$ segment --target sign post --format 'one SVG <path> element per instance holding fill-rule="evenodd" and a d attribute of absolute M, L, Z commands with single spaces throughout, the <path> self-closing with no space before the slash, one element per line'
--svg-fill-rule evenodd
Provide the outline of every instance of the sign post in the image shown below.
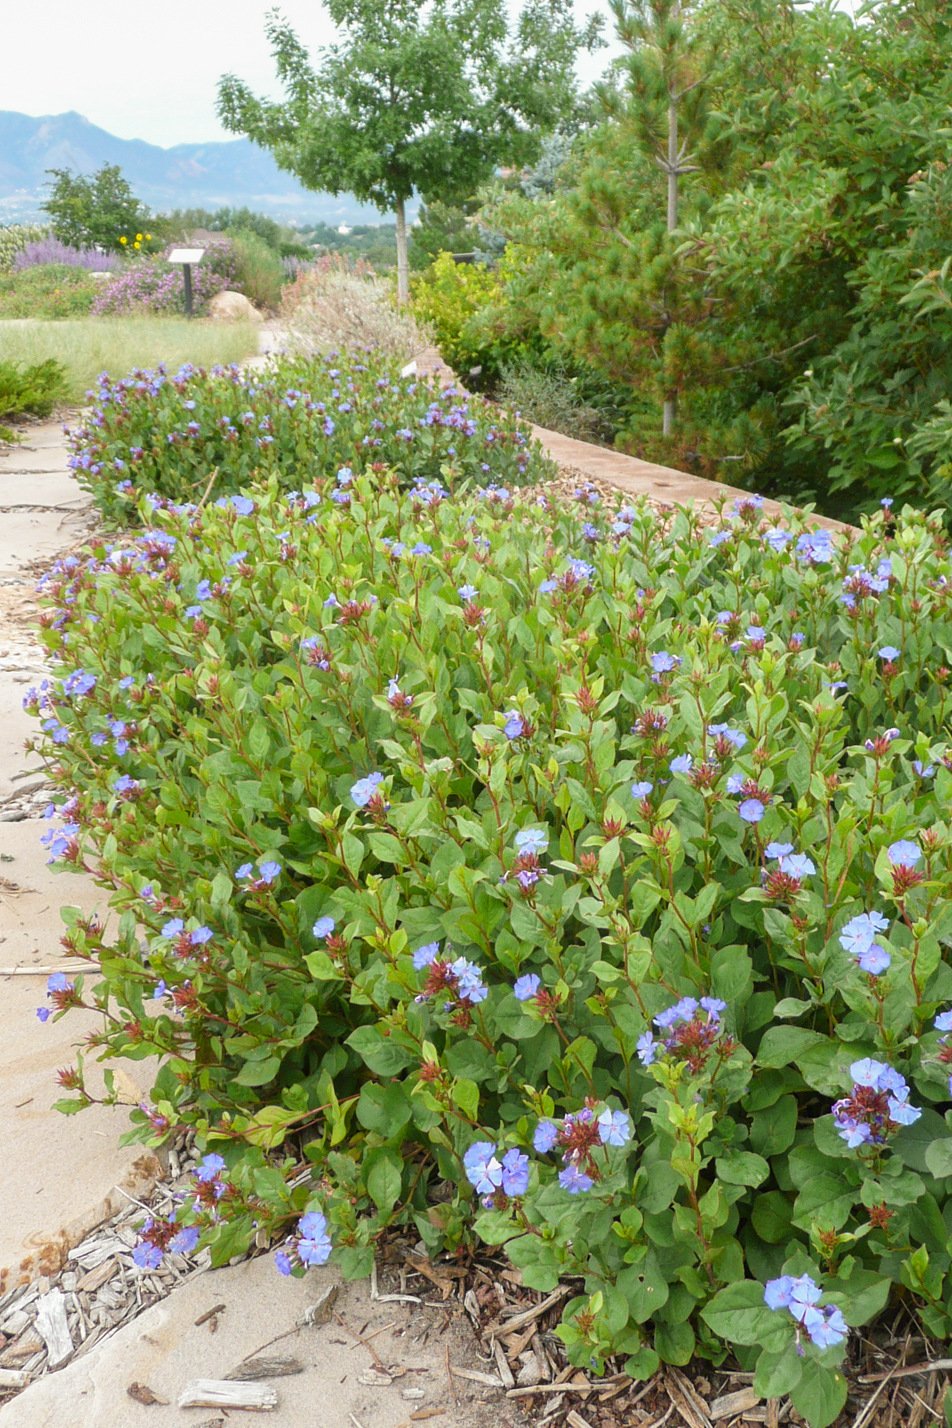
<path fill-rule="evenodd" d="M 169 263 L 183 266 L 184 293 L 185 311 L 188 317 L 193 317 L 193 307 L 192 266 L 200 263 L 204 255 L 205 250 L 200 248 L 178 248 L 171 251 L 168 256 Z"/>

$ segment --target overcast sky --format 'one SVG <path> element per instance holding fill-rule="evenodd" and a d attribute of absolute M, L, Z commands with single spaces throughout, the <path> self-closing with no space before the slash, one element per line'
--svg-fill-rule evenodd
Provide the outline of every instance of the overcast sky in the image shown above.
<path fill-rule="evenodd" d="M 9 0 L 3 17 L 0 44 L 0 108 L 38 116 L 74 110 L 120 138 L 143 139 L 162 146 L 235 137 L 220 128 L 214 110 L 217 81 L 226 71 L 235 73 L 259 93 L 276 93 L 274 71 L 264 35 L 264 18 L 273 0 L 151 0 L 105 4 L 102 0 Z M 333 28 L 317 0 L 285 0 L 279 7 L 312 52 L 333 38 Z M 600 75 L 614 46 L 584 59 L 581 74 L 586 81 Z M 580 17 L 595 11 L 608 14 L 604 0 L 574 0 Z"/>

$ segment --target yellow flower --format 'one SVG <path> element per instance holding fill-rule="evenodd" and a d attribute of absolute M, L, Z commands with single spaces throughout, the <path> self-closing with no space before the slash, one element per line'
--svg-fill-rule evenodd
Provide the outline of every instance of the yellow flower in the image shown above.
<path fill-rule="evenodd" d="M 136 236 L 136 242 L 141 243 L 143 236 L 141 233 L 137 233 Z"/>
<path fill-rule="evenodd" d="M 149 232 L 144 235 L 147 241 L 150 241 L 152 236 Z"/>
<path fill-rule="evenodd" d="M 121 235 L 119 239 L 120 244 L 125 246 L 128 241 L 125 235 Z"/>
<path fill-rule="evenodd" d="M 141 248 L 141 242 L 136 240 L 133 244 L 133 248 L 137 250 Z"/>

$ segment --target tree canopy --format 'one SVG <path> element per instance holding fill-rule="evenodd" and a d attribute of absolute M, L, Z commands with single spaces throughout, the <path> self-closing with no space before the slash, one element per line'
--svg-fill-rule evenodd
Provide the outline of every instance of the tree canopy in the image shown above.
<path fill-rule="evenodd" d="M 296 174 L 306 186 L 335 193 L 347 192 L 396 216 L 401 288 L 406 284 L 405 205 L 412 195 L 449 202 L 465 199 L 500 163 L 521 164 L 535 157 L 543 134 L 571 112 L 576 102 L 575 59 L 580 49 L 597 44 L 598 24 L 593 20 L 580 27 L 575 21 L 571 0 L 528 0 L 513 22 L 502 0 L 329 0 L 325 7 L 340 32 L 337 42 L 325 48 L 313 66 L 301 40 L 277 10 L 269 13 L 265 26 L 284 94 L 282 102 L 257 98 L 239 78 L 227 74 L 219 84 L 218 111 L 226 127 L 271 150 L 280 166 Z"/>

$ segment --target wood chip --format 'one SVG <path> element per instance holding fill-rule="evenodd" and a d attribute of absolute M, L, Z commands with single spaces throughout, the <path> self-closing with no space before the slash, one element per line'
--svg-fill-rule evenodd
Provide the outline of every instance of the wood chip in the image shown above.
<path fill-rule="evenodd" d="M 760 1396 L 751 1388 L 744 1389 L 723 1395 L 713 1400 L 710 1406 L 710 1411 L 709 1415 L 712 1422 L 737 1415 L 759 1406 L 762 1401 Z"/>
<path fill-rule="evenodd" d="M 293 1357 L 261 1357 L 248 1357 L 231 1372 L 225 1376 L 227 1380 L 251 1381 L 272 1377 L 290 1376 L 304 1372 L 305 1366 L 301 1361 Z"/>
<path fill-rule="evenodd" d="M 393 1378 L 389 1373 L 374 1364 L 364 1369 L 360 1370 L 357 1376 L 358 1382 L 365 1386 L 380 1387 L 386 1387 L 392 1384 Z"/>
<path fill-rule="evenodd" d="M 499 1375 L 504 1387 L 511 1388 L 516 1386 L 516 1381 L 501 1344 L 497 1340 L 494 1344 L 494 1355 Z"/>
<path fill-rule="evenodd" d="M 145 1406 L 160 1405 L 167 1405 L 169 1401 L 156 1395 L 153 1390 L 146 1385 L 135 1381 L 127 1386 L 127 1394 L 135 1401 Z"/>
<path fill-rule="evenodd" d="M 240 1409 L 250 1411 L 271 1411 L 277 1407 L 278 1397 L 276 1390 L 267 1384 L 239 1382 L 224 1380 L 194 1380 L 185 1387 L 178 1400 L 178 1408 L 205 1407 Z"/>
<path fill-rule="evenodd" d="M 46 1345 L 49 1369 L 54 1369 L 68 1360 L 73 1353 L 74 1345 L 67 1318 L 65 1298 L 58 1287 L 52 1289 L 38 1300 L 36 1319 L 36 1329 Z"/>
<path fill-rule="evenodd" d="M 322 1291 L 315 1302 L 305 1308 L 301 1321 L 303 1325 L 317 1327 L 325 1324 L 330 1321 L 339 1292 L 339 1286 L 335 1284 L 330 1284 Z"/>
<path fill-rule="evenodd" d="M 21 1370 L 0 1368 L 0 1392 L 17 1391 L 26 1387 L 29 1381 L 29 1376 Z"/>
<path fill-rule="evenodd" d="M 490 1326 L 486 1332 L 499 1337 L 505 1337 L 531 1323 L 573 1291 L 570 1285 L 561 1285 L 538 1304 L 527 1310 L 517 1314 L 503 1324 Z"/>
<path fill-rule="evenodd" d="M 495 1375 L 487 1374 L 480 1371 L 451 1366 L 453 1376 L 465 1379 L 488 1387 L 503 1388 L 503 1384 L 500 1378 Z"/>
<path fill-rule="evenodd" d="M 697 1393 L 690 1381 L 676 1369 L 668 1367 L 665 1374 L 665 1386 L 669 1396 L 686 1422 L 689 1428 L 711 1428 L 711 1421 L 707 1404 Z"/>
<path fill-rule="evenodd" d="M 575 1409 L 571 1409 L 566 1416 L 566 1423 L 569 1428 L 592 1428 L 591 1423 L 586 1419 Z"/>

